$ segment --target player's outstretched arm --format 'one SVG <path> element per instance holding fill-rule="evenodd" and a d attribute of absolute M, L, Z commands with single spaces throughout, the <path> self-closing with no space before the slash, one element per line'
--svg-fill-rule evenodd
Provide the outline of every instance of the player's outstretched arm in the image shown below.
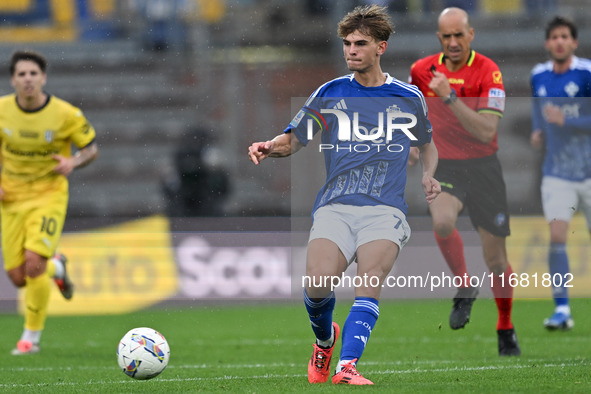
<path fill-rule="evenodd" d="M 291 133 L 283 133 L 268 141 L 262 142 L 256 142 L 249 146 L 248 155 L 250 160 L 256 165 L 268 157 L 286 157 L 298 151 L 302 146 L 301 142 Z"/>
<path fill-rule="evenodd" d="M 75 155 L 71 157 L 67 157 L 60 155 L 56 154 L 52 155 L 52 158 L 58 161 L 57 165 L 54 167 L 53 171 L 64 176 L 68 176 L 74 169 L 86 166 L 90 163 L 95 160 L 98 155 L 98 149 L 97 144 L 93 142 L 89 145 L 78 151 Z"/>
<path fill-rule="evenodd" d="M 423 171 L 422 182 L 423 190 L 426 196 L 426 199 L 429 204 L 441 193 L 441 185 L 434 177 L 438 162 L 438 152 L 433 142 L 419 146 L 420 155 L 419 156 Z"/>

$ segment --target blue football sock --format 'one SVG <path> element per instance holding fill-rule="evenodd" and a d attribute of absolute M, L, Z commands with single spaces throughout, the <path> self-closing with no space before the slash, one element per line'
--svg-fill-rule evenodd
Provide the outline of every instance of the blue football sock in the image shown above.
<path fill-rule="evenodd" d="M 353 305 L 343 327 L 342 344 L 340 360 L 346 360 L 359 359 L 363 352 L 367 342 L 379 316 L 379 309 L 378 300 L 367 297 L 356 297 Z"/>
<path fill-rule="evenodd" d="M 566 251 L 566 247 L 564 243 L 551 243 L 549 254 L 549 268 L 553 285 L 556 283 L 564 285 L 567 280 L 566 274 L 569 273 L 569 263 Z M 559 287 L 553 287 L 553 295 L 556 306 L 568 305 L 568 292 L 566 287 L 561 286 Z M 558 273 L 563 279 L 556 278 L 553 276 Z"/>
<path fill-rule="evenodd" d="M 322 341 L 330 339 L 332 334 L 332 319 L 335 302 L 334 291 L 327 297 L 323 299 L 314 299 L 310 298 L 304 289 L 304 302 L 309 315 L 310 322 L 317 339 Z"/>

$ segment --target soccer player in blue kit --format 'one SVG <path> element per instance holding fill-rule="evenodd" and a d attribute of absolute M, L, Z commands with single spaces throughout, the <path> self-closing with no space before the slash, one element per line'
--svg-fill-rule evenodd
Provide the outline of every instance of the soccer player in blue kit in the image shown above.
<path fill-rule="evenodd" d="M 566 284 L 572 280 L 565 246 L 570 221 L 575 211 L 579 207 L 586 217 L 588 228 L 591 229 L 591 100 L 585 97 L 591 97 L 591 61 L 574 56 L 577 45 L 577 29 L 573 22 L 563 17 L 556 17 L 547 25 L 545 46 L 552 60 L 534 66 L 531 75 L 531 84 L 533 97 L 532 114 L 533 131 L 531 135 L 532 146 L 539 148 L 545 145 L 545 154 L 542 171 L 543 175 L 541 189 L 544 215 L 549 224 L 550 232 L 549 269 L 552 279 L 555 310 L 552 316 L 544 320 L 544 326 L 550 330 L 568 330 L 574 326 L 570 308 Z"/>
<path fill-rule="evenodd" d="M 394 78 L 381 70 L 380 62 L 393 28 L 386 8 L 374 5 L 356 8 L 342 19 L 338 26 L 338 36 L 343 39 L 344 56 L 351 74 L 331 80 L 317 89 L 282 134 L 269 141 L 253 143 L 249 148 L 249 159 L 256 165 L 268 157 L 283 157 L 291 155 L 307 144 L 320 131 L 322 142 L 319 149 L 325 155 L 326 181 L 317 196 L 313 209 L 313 222 L 307 250 L 306 277 L 316 279 L 307 283 L 304 290 L 304 301 L 316 340 L 308 367 L 309 383 L 323 383 L 328 380 L 332 353 L 340 332 L 339 326 L 332 318 L 335 302 L 334 290 L 321 278 L 340 277 L 354 260 L 357 264 L 357 277 L 377 278 L 378 282 L 366 281 L 355 289 L 355 300 L 343 327 L 341 355 L 332 379 L 333 384 L 373 385 L 358 372 L 356 366 L 379 316 L 379 301 L 381 286 L 410 235 L 410 229 L 406 219 L 407 206 L 404 197 L 407 162 L 411 145 L 419 147 L 423 171 L 422 184 L 428 203 L 434 200 L 441 190 L 440 183 L 433 176 L 438 160 L 437 151 L 431 140 L 431 127 L 424 98 L 417 88 Z"/>

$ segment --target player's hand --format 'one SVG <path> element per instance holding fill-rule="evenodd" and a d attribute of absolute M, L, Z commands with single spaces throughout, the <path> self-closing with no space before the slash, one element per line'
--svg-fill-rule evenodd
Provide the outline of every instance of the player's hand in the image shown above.
<path fill-rule="evenodd" d="M 434 178 L 430 176 L 425 175 L 422 179 L 423 190 L 425 194 L 428 204 L 431 204 L 436 197 L 441 193 L 441 186 L 439 182 Z"/>
<path fill-rule="evenodd" d="M 544 138 L 543 133 L 542 131 L 538 129 L 533 131 L 530 136 L 530 144 L 536 149 L 541 149 L 543 146 L 544 142 Z"/>
<path fill-rule="evenodd" d="M 545 118 L 548 123 L 555 124 L 559 126 L 564 126 L 565 121 L 565 117 L 563 113 L 559 107 L 551 104 L 546 104 L 543 109 L 543 113 Z"/>
<path fill-rule="evenodd" d="M 0 187 L 0 201 L 3 200 L 5 194 L 3 188 Z"/>
<path fill-rule="evenodd" d="M 445 97 L 449 96 L 452 90 L 447 77 L 445 74 L 437 71 L 432 71 L 433 77 L 428 86 L 438 97 Z"/>
<path fill-rule="evenodd" d="M 248 155 L 249 159 L 257 166 L 260 162 L 268 157 L 272 151 L 274 145 L 274 141 L 267 141 L 265 142 L 256 142 L 252 144 L 249 148 Z"/>
<path fill-rule="evenodd" d="M 58 161 L 57 165 L 53 169 L 54 172 L 62 175 L 67 176 L 72 172 L 75 167 L 74 158 L 72 157 L 67 157 L 57 154 L 53 154 L 52 157 L 54 160 Z"/>

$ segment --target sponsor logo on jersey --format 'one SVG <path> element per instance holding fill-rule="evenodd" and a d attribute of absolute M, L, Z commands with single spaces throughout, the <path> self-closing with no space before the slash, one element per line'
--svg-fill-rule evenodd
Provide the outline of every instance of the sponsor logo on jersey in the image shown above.
<path fill-rule="evenodd" d="M 5 148 L 6 152 L 18 156 L 34 158 L 35 157 L 46 157 L 55 154 L 59 153 L 59 150 L 54 149 L 38 150 L 25 150 L 17 148 L 9 144 L 7 144 Z"/>
<path fill-rule="evenodd" d="M 21 138 L 28 139 L 35 139 L 38 137 L 39 133 L 35 131 L 25 130 L 19 130 L 19 135 Z"/>
<path fill-rule="evenodd" d="M 449 78 L 448 80 L 450 84 L 454 84 L 463 85 L 465 82 L 465 80 L 461 78 Z"/>

